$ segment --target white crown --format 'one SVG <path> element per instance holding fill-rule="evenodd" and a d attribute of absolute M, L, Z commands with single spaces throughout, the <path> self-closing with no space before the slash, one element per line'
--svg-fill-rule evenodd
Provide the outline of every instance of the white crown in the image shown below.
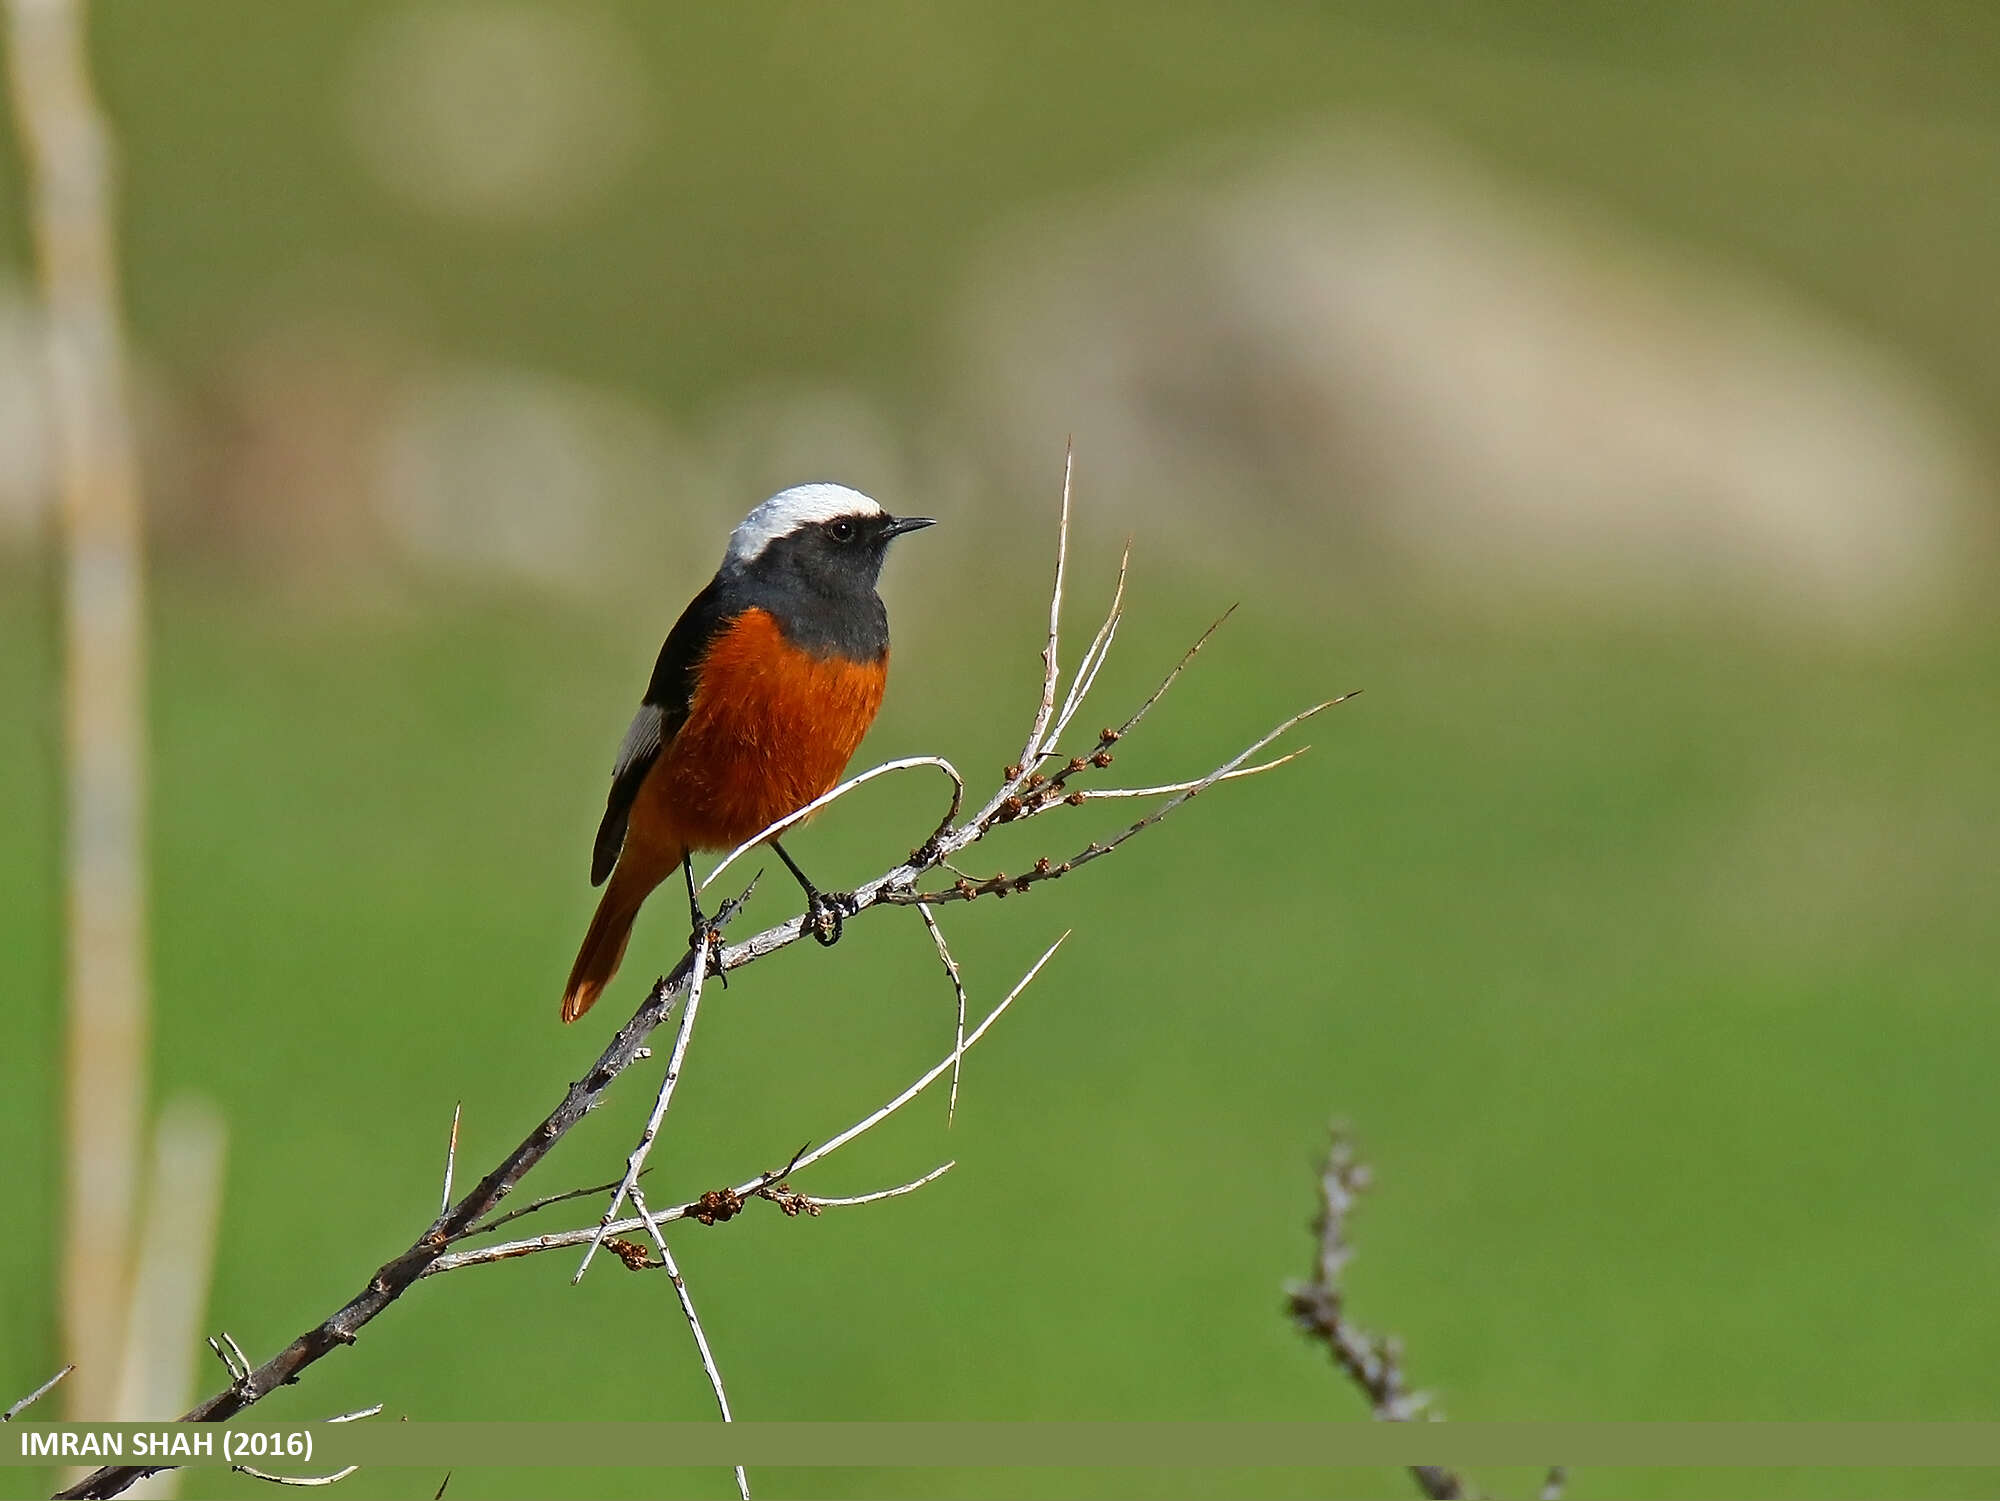
<path fill-rule="evenodd" d="M 877 502 L 859 491 L 833 483 L 810 483 L 783 490 L 755 507 L 732 532 L 723 566 L 747 564 L 759 556 L 770 543 L 806 525 L 829 521 L 842 516 L 871 516 L 885 514 Z"/>

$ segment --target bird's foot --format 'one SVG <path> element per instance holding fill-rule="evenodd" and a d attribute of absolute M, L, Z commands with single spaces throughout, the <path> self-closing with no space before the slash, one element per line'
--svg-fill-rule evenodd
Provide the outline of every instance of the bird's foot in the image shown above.
<path fill-rule="evenodd" d="M 707 950 L 706 975 L 721 982 L 724 989 L 728 989 L 728 980 L 722 964 L 724 949 L 723 923 L 727 918 L 721 913 L 714 919 L 701 919 L 697 913 L 698 921 L 688 937 L 688 948 L 691 953 L 704 946 Z"/>
<path fill-rule="evenodd" d="M 720 981 L 725 991 L 729 984 L 723 964 L 725 942 L 724 930 L 746 903 L 762 874 L 760 870 L 744 891 L 724 902 L 712 918 L 704 917 L 698 906 L 691 903 L 692 928 L 688 940 L 690 954 L 705 945 L 709 954 L 705 974 Z"/>
<path fill-rule="evenodd" d="M 805 928 L 823 947 L 830 947 L 837 943 L 842 935 L 845 917 L 855 914 L 859 909 L 851 893 L 841 892 L 825 893 L 809 889 Z"/>
<path fill-rule="evenodd" d="M 687 866 L 688 898 L 692 926 L 687 941 L 689 956 L 706 953 L 704 972 L 707 977 L 719 980 L 726 991 L 729 984 L 724 966 L 725 945 L 724 931 L 748 902 L 763 874 L 760 869 L 741 893 L 723 902 L 712 917 L 703 916 L 699 903 L 691 866 Z"/>
<path fill-rule="evenodd" d="M 724 990 L 728 990 L 729 982 L 723 963 L 724 953 L 724 939 L 720 924 L 709 926 L 704 935 L 709 951 L 707 973 L 721 984 Z"/>

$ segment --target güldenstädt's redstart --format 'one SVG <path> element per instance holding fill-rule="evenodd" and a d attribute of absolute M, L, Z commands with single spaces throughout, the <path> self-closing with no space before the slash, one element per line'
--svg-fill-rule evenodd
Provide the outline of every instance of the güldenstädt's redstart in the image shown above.
<path fill-rule="evenodd" d="M 560 1008 L 564 1022 L 574 1021 L 591 1007 L 617 971 L 642 902 L 678 865 L 685 874 L 697 936 L 703 931 L 691 864 L 692 851 L 733 848 L 834 787 L 880 707 L 889 657 L 888 615 L 875 587 L 891 540 L 932 524 L 931 518 L 895 517 L 858 491 L 823 482 L 787 489 L 759 505 L 735 528 L 717 574 L 687 607 L 666 638 L 642 702 L 619 749 L 592 859 L 592 885 L 608 882 L 569 976 Z M 773 838 L 771 845 L 807 893 L 809 929 L 824 944 L 838 940 L 841 914 Z"/>

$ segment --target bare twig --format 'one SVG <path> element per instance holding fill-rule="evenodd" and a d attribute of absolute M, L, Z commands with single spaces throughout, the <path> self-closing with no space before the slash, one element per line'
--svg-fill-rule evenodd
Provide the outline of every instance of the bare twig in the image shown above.
<path fill-rule="evenodd" d="M 286 1487 L 321 1487 L 333 1485 L 347 1478 L 358 1471 L 359 1466 L 351 1464 L 333 1473 L 321 1476 L 286 1476 L 264 1471 L 244 1464 L 232 1464 L 232 1470 L 258 1480 Z"/>
<path fill-rule="evenodd" d="M 708 1340 L 700 1321 L 684 1278 L 668 1247 L 659 1223 L 648 1211 L 642 1192 L 634 1183 L 630 1191 L 631 1198 L 654 1241 L 693 1335 L 704 1371 L 709 1379 L 723 1422 L 729 1423 L 734 1421 L 725 1386 Z M 751 1501 L 746 1469 L 738 1465 L 733 1472 L 742 1501 Z"/>
<path fill-rule="evenodd" d="M 883 763 L 844 781 L 831 790 L 769 826 L 727 854 L 697 887 L 703 893 L 742 855 L 779 836 L 860 787 L 884 775 L 922 767 L 932 767 L 942 771 L 951 781 L 954 789 L 948 810 L 939 828 L 947 828 L 960 810 L 965 786 L 962 776 L 950 762 L 941 757 L 925 755 L 898 759 Z"/>
<path fill-rule="evenodd" d="M 1085 849 L 1058 864 L 1042 858 L 1029 870 L 1013 877 L 1002 873 L 977 882 L 962 876 L 952 887 L 920 891 L 894 888 L 869 892 L 869 901 L 893 905 L 937 904 L 1026 891 L 1037 884 L 1059 878 L 1116 850 L 1141 832 L 1157 824 L 1210 787 L 1251 771 L 1242 764 L 1301 723 L 1359 695 L 1357 689 L 1295 714 L 1202 778 L 1157 789 L 1103 789 L 1101 796 L 1173 794 L 1170 800 L 1105 842 L 1092 841 Z M 1000 812 L 1008 821 L 1020 821 L 1042 815 L 1055 807 L 1085 802 L 1093 789 L 1067 791 L 1063 783 L 1050 778 L 1045 785 L 1001 806 Z M 943 847 L 953 854 L 970 842 L 954 836 Z"/>
<path fill-rule="evenodd" d="M 625 1173 L 599 1223 L 597 1235 L 590 1242 L 571 1282 L 580 1281 L 604 1238 L 605 1232 L 628 1197 L 639 1204 L 637 1183 L 675 1091 L 699 1006 L 709 961 L 709 946 L 704 942 L 696 942 L 693 952 L 693 965 L 682 1020 L 655 1105 L 637 1145 L 629 1155 Z M 649 1216 L 644 1221 L 650 1229 L 654 1223 Z"/>
<path fill-rule="evenodd" d="M 455 1105 L 448 1143 L 447 1158 L 444 1172 L 440 1216 L 448 1214 L 451 1206 L 455 1164 L 462 1110 L 462 1101 Z"/>
<path fill-rule="evenodd" d="M 1122 604 L 1131 556 L 1131 546 L 1129 538 L 1121 558 L 1113 595 L 1106 618 L 1079 665 L 1060 712 L 1057 716 L 1041 755 L 1053 754 L 1068 726 L 1095 684 L 1097 676 L 1107 658 L 1122 617 Z"/>
<path fill-rule="evenodd" d="M 1070 523 L 1074 451 L 1072 439 L 1066 446 L 1059 519 L 1057 550 L 1051 599 L 1049 628 L 1043 653 L 1044 679 L 1041 697 L 1020 760 L 1021 776 L 1026 776 L 1041 756 L 1054 707 L 1060 677 L 1059 658 L 1060 625 L 1064 593 Z"/>
<path fill-rule="evenodd" d="M 1207 775 L 1187 785 L 1166 803 L 1104 844 L 1091 846 L 1068 862 L 1072 869 L 1111 852 L 1139 833 L 1155 825 L 1198 795 L 1235 774 L 1249 759 L 1300 724 L 1357 696 L 1358 689 L 1295 714 Z"/>
<path fill-rule="evenodd" d="M 1052 944 L 992 1012 L 965 1038 L 965 1042 L 882 1107 L 820 1146 L 801 1151 L 783 1168 L 762 1173 L 716 1196 L 736 1203 L 761 1195 L 790 1175 L 818 1163 L 901 1110 L 951 1069 L 956 1059 L 979 1042 L 1034 979 L 1069 935 L 1065 933 Z M 587 1243 L 594 1238 L 617 1235 L 700 1215 L 704 1209 L 700 1200 L 653 1213 L 650 1219 L 630 1219 L 573 1231 L 557 1232 L 499 1245 L 441 1255 L 422 1275 L 426 1276 Z M 942 1169 L 896 1192 L 913 1191 L 941 1174 Z M 826 1200 L 823 1206 L 831 1207 L 841 1201 Z"/>
<path fill-rule="evenodd" d="M 320 1476 L 289 1476 L 277 1474 L 239 1463 L 230 1465 L 232 1470 L 258 1480 L 282 1486 L 314 1488 L 334 1485 L 358 1472 L 360 1465 L 350 1464 L 335 1472 Z M 362 1420 L 379 1414 L 383 1409 L 383 1404 L 377 1403 L 368 1407 L 333 1416 L 323 1420 L 330 1424 L 342 1424 Z M 233 1350 L 235 1345 L 232 1339 L 230 1345 Z"/>
<path fill-rule="evenodd" d="M 638 1180 L 643 1171 L 678 1083 L 698 1013 L 711 958 L 710 933 L 718 934 L 751 893 L 747 889 L 741 896 L 724 905 L 707 931 L 694 935 L 688 989 L 680 1025 L 655 1105 L 640 1139 L 628 1158 L 625 1174 L 601 1219 L 599 1236 L 590 1243 L 571 1282 L 580 1282 L 603 1239 L 603 1226 L 609 1225 L 627 1198 L 636 1196 Z"/>
<path fill-rule="evenodd" d="M 1206 628 L 1200 637 L 1190 646 L 1149 697 L 1110 735 L 1104 738 L 1115 741 L 1131 733 L 1156 704 L 1162 699 L 1178 678 L 1216 633 L 1233 615 L 1239 606 L 1234 603 Z"/>
<path fill-rule="evenodd" d="M 910 1194 L 935 1181 L 956 1166 L 956 1161 L 948 1161 L 918 1178 L 891 1188 L 857 1196 L 843 1197 L 827 1197 L 812 1195 L 798 1195 L 800 1202 L 813 1211 L 837 1207 L 856 1207 Z"/>
<path fill-rule="evenodd" d="M 73 1363 L 65 1366 L 40 1386 L 17 1401 L 0 1413 L 0 1422 L 10 1422 L 19 1414 L 51 1391 L 76 1369 Z"/>
<path fill-rule="evenodd" d="M 220 1339 L 211 1336 L 207 1340 L 208 1346 L 225 1366 L 233 1380 L 241 1380 L 250 1374 L 252 1367 L 235 1340 L 225 1332 Z"/>
<path fill-rule="evenodd" d="M 255 1481 L 265 1481 L 271 1485 L 336 1485 L 360 1469 L 360 1465 L 345 1465 L 330 1475 L 275 1475 L 266 1469 L 257 1469 L 251 1465 L 229 1465 L 239 1475 L 246 1475 Z M 382 1403 L 375 1403 L 370 1407 L 356 1407 L 352 1413 L 339 1413 L 327 1419 L 328 1423 L 360 1423 L 364 1417 L 373 1417 L 382 1410 Z M 230 1347 L 236 1347 L 236 1341 L 230 1338 Z M 210 1345 L 217 1343 L 210 1338 Z"/>
<path fill-rule="evenodd" d="M 556 1204 L 613 1191 L 623 1181 L 622 1177 L 602 1184 L 568 1190 L 544 1196 L 508 1212 L 483 1221 L 465 1231 L 461 1239 L 489 1233 L 503 1225 L 538 1212 Z M 640 1173 L 642 1178 L 652 1171 L 650 1165 Z M 642 1056 L 650 1053 L 650 1049 L 641 1051 Z"/>
<path fill-rule="evenodd" d="M 918 910 L 932 939 L 955 993 L 956 1012 L 953 1071 L 948 1103 L 947 1126 L 954 1122 L 964 1045 L 967 998 L 960 971 L 937 921 L 928 904 L 918 903 Z"/>
<path fill-rule="evenodd" d="M 821 1145 L 798 1156 L 789 1170 L 800 1171 L 827 1157 L 857 1137 L 874 1128 L 925 1090 L 955 1064 L 961 1056 L 981 1039 L 1034 980 L 1070 935 L 1067 930 L 1049 946 L 1007 995 L 950 1056 L 927 1072 L 901 1094 L 873 1114 Z"/>
<path fill-rule="evenodd" d="M 1357 1326 L 1346 1316 L 1341 1278 L 1353 1252 L 1346 1236 L 1346 1222 L 1360 1193 L 1370 1184 L 1370 1171 L 1356 1156 L 1344 1131 L 1334 1128 L 1320 1181 L 1321 1208 L 1315 1225 L 1318 1239 L 1313 1276 L 1287 1286 L 1288 1305 L 1297 1327 L 1326 1346 L 1332 1359 L 1367 1399 L 1375 1419 L 1402 1423 L 1432 1416 L 1427 1395 L 1410 1390 L 1401 1365 L 1401 1346 L 1395 1338 L 1371 1335 Z M 1444 1466 L 1412 1465 L 1409 1471 L 1422 1493 L 1433 1501 L 1447 1501 L 1473 1494 L 1462 1475 Z M 1550 1469 L 1542 1493 L 1546 1501 L 1559 1501 L 1566 1473 L 1560 1466 Z"/>
<path fill-rule="evenodd" d="M 557 1204 L 613 1191 L 624 1181 L 622 1177 L 597 1185 L 568 1190 L 542 1197 L 508 1212 L 483 1221 L 467 1230 L 459 1239 L 464 1239 L 491 1233 L 506 1224 L 533 1214 Z M 650 1165 L 639 1174 L 642 1179 L 653 1171 Z"/>
<path fill-rule="evenodd" d="M 1304 746 L 1281 757 L 1265 762 L 1232 770 L 1217 776 L 1191 779 L 1179 782 L 1139 788 L 1094 788 L 1082 789 L 1072 795 L 1084 801 L 1148 797 L 1197 792 L 1209 786 L 1254 776 L 1276 769 L 1304 755 L 1312 747 Z"/>
<path fill-rule="evenodd" d="M 1340 1278 L 1353 1253 L 1346 1239 L 1346 1221 L 1358 1195 L 1370 1182 L 1369 1169 L 1357 1159 L 1345 1134 L 1335 1129 L 1320 1180 L 1321 1210 L 1317 1220 L 1318 1246 L 1313 1277 L 1287 1287 L 1289 1305 L 1297 1326 L 1324 1343 L 1333 1359 L 1365 1396 L 1376 1419 L 1386 1421 L 1412 1421 L 1424 1413 L 1429 1399 L 1408 1389 L 1401 1366 L 1399 1344 L 1392 1338 L 1372 1336 L 1346 1319 Z M 1452 1501 L 1467 1494 L 1460 1476 L 1445 1467 L 1418 1465 L 1409 1467 L 1422 1493 L 1433 1501 Z"/>

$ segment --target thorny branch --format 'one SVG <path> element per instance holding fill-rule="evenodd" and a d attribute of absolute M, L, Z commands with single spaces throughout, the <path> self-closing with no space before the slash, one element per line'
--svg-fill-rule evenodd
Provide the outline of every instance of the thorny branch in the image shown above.
<path fill-rule="evenodd" d="M 1059 709 L 1061 616 L 1068 560 L 1071 464 L 1066 457 L 1048 635 L 1042 652 L 1043 678 L 1031 728 L 1018 762 L 1007 766 L 1002 783 L 977 813 L 961 820 L 966 784 L 958 770 L 940 756 L 918 756 L 882 764 L 845 782 L 725 857 L 702 885 L 711 886 L 741 855 L 880 776 L 924 767 L 940 771 L 952 784 L 948 806 L 935 828 L 900 863 L 849 893 L 843 906 L 850 919 L 877 907 L 928 906 L 1024 892 L 1101 858 L 1216 784 L 1279 766 L 1290 756 L 1253 766 L 1251 758 L 1293 727 L 1347 697 L 1329 700 L 1288 719 L 1208 775 L 1155 788 L 1072 787 L 1113 764 L 1114 748 L 1162 698 L 1222 622 L 1210 627 L 1120 728 L 1102 730 L 1086 754 L 1064 757 L 1057 744 L 1094 684 L 1122 620 L 1124 564 L 1108 615 L 1081 662 Z M 877 1124 L 961 1061 L 1054 954 L 1053 945 L 1006 998 L 938 1064 L 889 1105 L 779 1170 L 639 1218 L 616 1219 L 617 1205 L 631 1200 L 646 1154 L 636 1147 L 609 1211 L 590 1227 L 475 1249 L 452 1249 L 521 1215 L 580 1195 L 574 1190 L 503 1215 L 497 1207 L 567 1133 L 602 1102 L 613 1082 L 634 1063 L 652 1055 L 647 1039 L 687 997 L 670 1077 L 677 1077 L 698 1008 L 696 984 L 740 969 L 801 940 L 809 925 L 803 913 L 736 944 L 698 944 L 658 981 L 593 1064 L 538 1126 L 399 1255 L 382 1265 L 346 1304 L 183 1416 L 183 1422 L 224 1422 L 292 1381 L 334 1349 L 356 1342 L 360 1331 L 420 1279 L 445 1271 L 566 1246 L 591 1245 L 689 1217 L 711 1224 L 731 1218 L 749 1198 L 767 1198 L 791 1215 L 910 1192 L 935 1179 L 943 1169 L 892 1190 L 846 1200 L 817 1199 L 795 1192 L 785 1181 Z M 972 880 L 951 862 L 996 829 L 1084 803 L 1096 796 L 1166 796 L 1164 804 L 1104 842 L 1093 841 L 1061 863 L 1042 858 L 1022 874 Z M 98 1470 L 62 1496 L 112 1497 L 160 1467 L 114 1466 Z M 641 1246 L 615 1247 L 628 1266 L 656 1265 Z M 656 1133 L 671 1091 L 663 1088 L 650 1129 Z M 957 878 L 947 886 L 926 883 L 947 873 Z"/>
<path fill-rule="evenodd" d="M 1401 1345 L 1393 1336 L 1370 1335 L 1347 1319 L 1341 1277 L 1353 1253 L 1346 1234 L 1347 1217 L 1371 1179 L 1369 1168 L 1356 1157 L 1351 1142 L 1339 1127 L 1334 1128 L 1320 1180 L 1321 1209 L 1314 1225 L 1318 1241 L 1312 1277 L 1287 1285 L 1288 1307 L 1299 1330 L 1325 1344 L 1333 1360 L 1367 1399 L 1376 1420 L 1404 1423 L 1434 1416 L 1428 1395 L 1410 1390 L 1403 1372 Z M 1444 1466 L 1414 1465 L 1409 1470 L 1422 1494 L 1433 1501 L 1450 1501 L 1473 1494 L 1462 1475 Z M 1566 1476 L 1562 1466 L 1550 1468 L 1540 1495 L 1547 1501 L 1561 1501 Z"/>

